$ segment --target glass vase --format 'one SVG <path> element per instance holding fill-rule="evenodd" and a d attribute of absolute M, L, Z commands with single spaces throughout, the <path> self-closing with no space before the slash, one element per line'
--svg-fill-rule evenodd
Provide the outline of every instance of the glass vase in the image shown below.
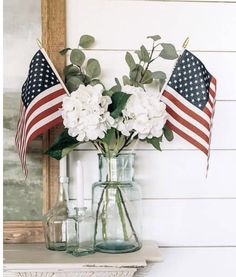
<path fill-rule="evenodd" d="M 75 210 L 75 215 L 71 216 L 68 217 L 67 222 L 67 246 L 66 251 L 71 254 L 75 256 L 83 256 L 91 254 L 95 253 L 94 252 L 94 221 L 92 217 L 89 212 L 88 212 L 86 207 L 76 207 Z"/>
<path fill-rule="evenodd" d="M 141 231 L 141 191 L 139 185 L 134 180 L 134 166 L 135 154 L 120 154 L 115 157 L 105 157 L 99 153 L 98 157 L 99 163 L 99 182 L 93 184 L 92 193 L 92 210 L 95 221 L 94 243 L 96 251 L 110 253 L 124 253 L 136 251 L 141 248 L 141 241 L 140 237 Z"/>
<path fill-rule="evenodd" d="M 59 188 L 57 200 L 56 204 L 49 211 L 44 217 L 43 220 L 44 234 L 46 246 L 49 250 L 63 251 L 66 250 L 67 217 L 68 217 L 67 199 L 68 181 L 69 179 L 66 177 L 59 177 Z"/>

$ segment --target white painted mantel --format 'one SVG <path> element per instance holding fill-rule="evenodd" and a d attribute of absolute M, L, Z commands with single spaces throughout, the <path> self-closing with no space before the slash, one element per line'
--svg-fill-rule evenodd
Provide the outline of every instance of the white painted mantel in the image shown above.
<path fill-rule="evenodd" d="M 148 262 L 160 262 L 163 260 L 156 242 L 152 241 L 144 241 L 142 249 L 136 252 L 124 254 L 114 254 L 96 253 L 92 255 L 80 257 L 75 257 L 65 252 L 51 251 L 47 250 L 44 244 L 9 244 L 4 246 L 4 277 L 34 277 L 38 276 L 43 277 L 100 277 L 124 276 L 129 277 L 133 276 L 136 271 L 140 268 L 146 267 Z"/>

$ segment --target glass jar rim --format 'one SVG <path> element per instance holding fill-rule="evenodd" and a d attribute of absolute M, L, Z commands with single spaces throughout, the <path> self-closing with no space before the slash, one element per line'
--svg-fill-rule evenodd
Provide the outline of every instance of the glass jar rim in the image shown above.
<path fill-rule="evenodd" d="M 111 159 L 116 158 L 120 156 L 134 156 L 137 154 L 135 153 L 120 153 L 116 156 L 112 156 Z M 101 153 L 96 154 L 100 157 L 101 157 L 110 158 Z"/>

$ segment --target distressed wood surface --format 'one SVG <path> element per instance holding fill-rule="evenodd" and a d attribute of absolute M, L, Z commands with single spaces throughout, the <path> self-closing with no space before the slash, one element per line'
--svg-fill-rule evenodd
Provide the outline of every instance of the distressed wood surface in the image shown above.
<path fill-rule="evenodd" d="M 43 46 L 54 65 L 58 72 L 62 76 L 63 69 L 65 64 L 65 58 L 58 52 L 65 47 L 66 41 L 66 29 L 65 22 L 66 18 L 65 11 L 65 0 L 42 0 L 42 42 Z M 45 155 L 44 157 L 43 164 L 44 172 L 43 172 L 45 192 L 44 196 L 47 200 L 44 206 L 44 213 L 46 213 L 48 209 L 54 205 L 56 200 L 57 194 L 58 185 L 59 167 L 59 162 Z M 44 136 L 44 151 L 50 146 L 61 132 L 63 128 L 62 126 L 57 126 L 49 130 Z"/>
<path fill-rule="evenodd" d="M 42 221 L 7 221 L 5 222 L 4 223 L 4 242 L 7 243 L 31 243 L 32 241 L 37 242 L 41 242 L 44 240 L 43 235 Z"/>

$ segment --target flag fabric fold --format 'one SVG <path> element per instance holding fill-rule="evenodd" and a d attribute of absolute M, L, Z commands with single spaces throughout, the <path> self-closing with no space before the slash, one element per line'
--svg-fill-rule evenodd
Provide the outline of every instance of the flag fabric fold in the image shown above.
<path fill-rule="evenodd" d="M 184 139 L 186 140 L 208 156 L 208 166 L 209 164 L 210 147 L 212 123 L 214 114 L 216 99 L 216 80 L 209 72 L 201 61 L 188 50 L 184 50 L 177 62 L 173 72 L 161 97 L 161 100 L 165 103 L 168 114 L 167 126 Z"/>
<path fill-rule="evenodd" d="M 21 163 L 21 165 L 26 177 L 28 173 L 26 162 L 26 157 L 27 147 L 32 140 L 52 127 L 62 122 L 61 112 L 60 109 L 62 106 L 62 100 L 66 93 L 65 88 L 56 70 L 52 64 L 46 53 L 43 49 L 39 49 L 32 59 L 29 68 L 28 76 L 22 88 L 19 119 L 17 127 L 15 140 Z"/>

